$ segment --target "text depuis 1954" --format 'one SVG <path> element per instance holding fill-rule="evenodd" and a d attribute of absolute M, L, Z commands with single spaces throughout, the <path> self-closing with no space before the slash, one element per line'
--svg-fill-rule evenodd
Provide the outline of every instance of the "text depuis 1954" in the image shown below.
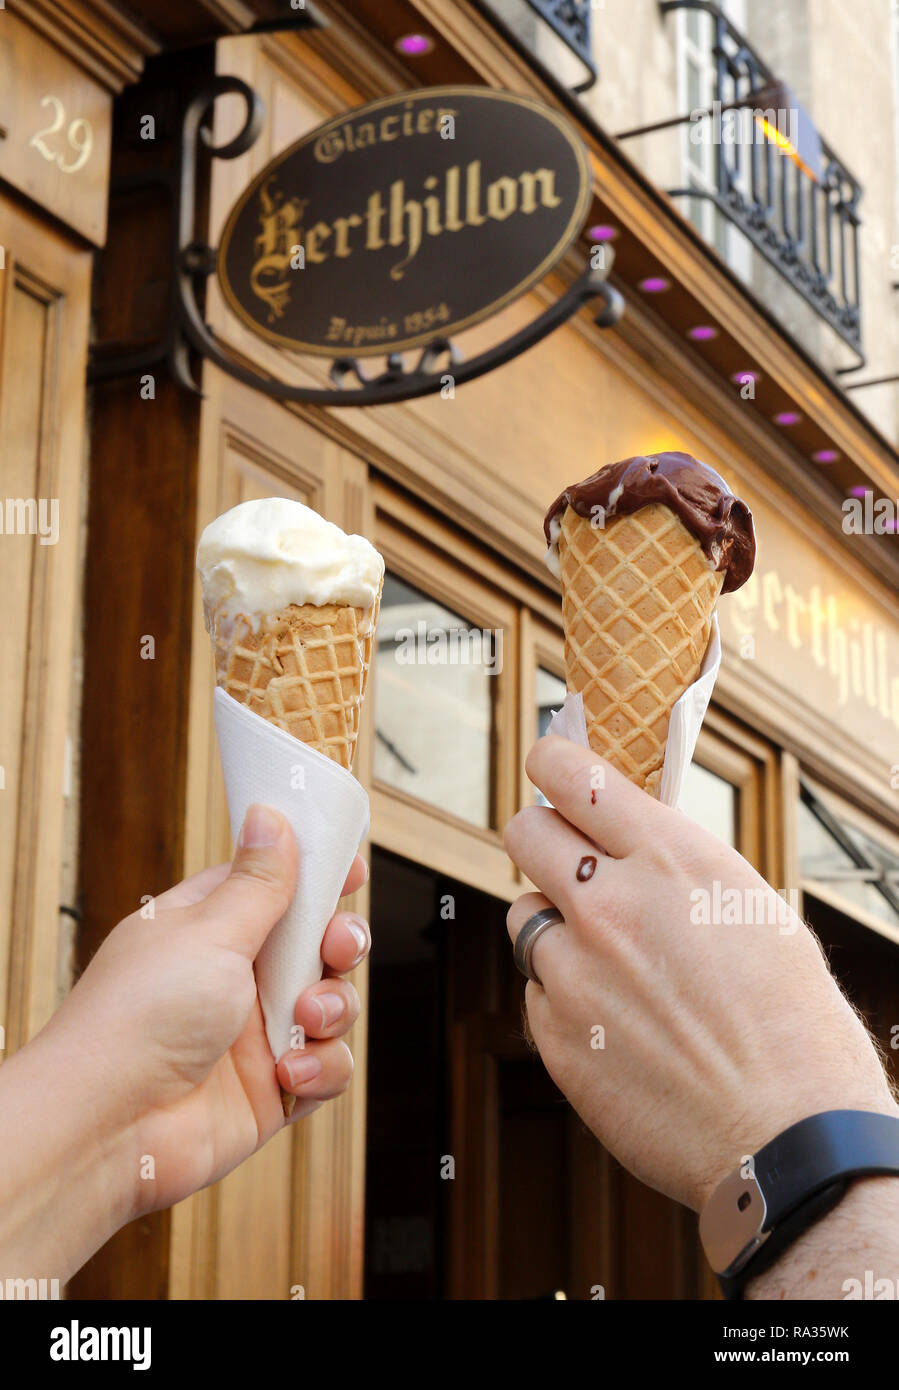
<path fill-rule="evenodd" d="M 412 334 L 417 334 L 439 326 L 450 319 L 450 305 L 442 304 L 404 315 L 399 319 L 389 319 L 385 316 L 378 324 L 355 324 L 340 316 L 333 315 L 326 335 L 327 341 L 337 346 L 349 346 L 358 347 L 364 344 L 380 342 L 388 348 L 391 342 Z"/>

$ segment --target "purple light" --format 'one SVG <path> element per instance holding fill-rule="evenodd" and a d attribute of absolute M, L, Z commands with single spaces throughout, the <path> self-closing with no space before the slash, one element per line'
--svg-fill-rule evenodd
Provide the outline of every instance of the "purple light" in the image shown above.
<path fill-rule="evenodd" d="M 826 448 L 815 452 L 812 456 L 813 461 L 820 464 L 829 464 L 834 463 L 839 460 L 840 456 L 839 452 L 833 449 Z"/>
<path fill-rule="evenodd" d="M 850 495 L 860 498 L 865 498 L 869 490 L 863 486 L 855 486 L 850 489 Z"/>
<path fill-rule="evenodd" d="M 781 426 L 788 427 L 798 424 L 802 418 L 798 412 L 791 411 L 777 413 L 774 418 L 774 422 Z"/>
<path fill-rule="evenodd" d="M 599 243 L 604 243 L 616 240 L 620 232 L 616 227 L 604 224 L 597 224 L 588 229 L 588 236 L 591 241 Z"/>
<path fill-rule="evenodd" d="M 894 517 L 885 519 L 885 530 L 888 532 L 895 533 L 899 528 L 899 519 Z"/>
<path fill-rule="evenodd" d="M 396 43 L 396 49 L 408 56 L 420 56 L 432 50 L 433 44 L 432 40 L 424 35 L 415 33 L 402 36 Z"/>
<path fill-rule="evenodd" d="M 731 379 L 735 385 L 742 386 L 748 382 L 757 383 L 760 378 L 760 374 L 754 371 L 748 369 L 732 374 Z"/>
<path fill-rule="evenodd" d="M 670 287 L 670 281 L 662 277 L 653 276 L 645 278 L 639 282 L 639 289 L 645 293 L 652 294 L 666 292 Z"/>
<path fill-rule="evenodd" d="M 718 336 L 718 330 L 712 326 L 708 325 L 698 325 L 688 330 L 687 336 L 694 341 L 708 341 Z"/>

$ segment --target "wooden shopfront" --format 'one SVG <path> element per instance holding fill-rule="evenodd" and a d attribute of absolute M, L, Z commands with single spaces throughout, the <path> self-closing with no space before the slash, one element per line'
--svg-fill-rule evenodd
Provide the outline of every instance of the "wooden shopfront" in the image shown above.
<path fill-rule="evenodd" d="M 382 626 L 356 771 L 372 796 L 371 880 L 352 905 L 372 918 L 374 954 L 354 977 L 365 1007 L 350 1040 L 357 1067 L 350 1092 L 283 1134 L 219 1185 L 120 1233 L 74 1281 L 83 1297 L 220 1298 L 693 1298 L 714 1296 L 689 1214 L 627 1177 L 568 1110 L 523 1040 L 520 983 L 503 926 L 507 905 L 524 887 L 502 850 L 501 825 L 532 796 L 523 757 L 559 700 L 562 651 L 559 594 L 542 564 L 542 513 L 561 487 L 613 459 L 668 448 L 687 449 L 719 469 L 757 514 L 760 563 L 752 588 L 721 603 L 725 660 L 688 789 L 687 811 L 734 843 L 779 888 L 804 892 L 804 907 L 886 1047 L 891 1045 L 899 923 L 887 877 L 899 861 L 899 644 L 894 555 L 875 538 L 848 539 L 834 497 L 730 383 L 727 360 L 717 373 L 628 288 L 645 266 L 660 267 L 729 334 L 866 479 L 888 480 L 896 458 L 618 153 L 585 129 L 597 208 L 627 229 L 629 249 L 618 254 L 627 313 L 611 332 L 583 312 L 528 352 L 451 395 L 358 409 L 282 404 L 205 362 L 202 400 L 153 367 L 155 395 L 142 398 L 139 375 L 110 373 L 84 391 L 91 269 L 97 343 L 151 341 L 165 321 L 167 204 L 160 180 L 143 182 L 135 126 L 147 112 L 158 115 L 154 168 L 175 157 L 171 94 L 216 73 L 242 77 L 266 103 L 265 129 L 245 155 L 212 164 L 201 200 L 212 246 L 237 198 L 276 153 L 333 116 L 396 90 L 459 81 L 557 100 L 473 6 L 322 4 L 327 29 L 285 34 L 232 34 L 189 51 L 160 43 L 165 5 L 134 5 L 147 23 L 129 70 L 98 84 L 112 168 L 109 233 L 64 202 L 69 186 L 44 192 L 0 157 L 4 305 L 0 415 L 15 442 L 16 467 L 61 469 L 70 509 L 86 493 L 85 596 L 80 604 L 78 527 L 47 555 L 23 552 L 8 580 L 31 624 L 13 635 L 26 666 L 6 666 L 5 740 L 6 793 L 17 809 L 16 863 L 1 864 L 7 1048 L 19 1046 L 50 1013 L 68 968 L 54 910 L 66 803 L 58 795 L 75 695 L 47 675 L 84 620 L 84 690 L 77 750 L 79 961 L 139 899 L 231 851 L 211 711 L 213 673 L 192 564 L 197 536 L 213 515 L 250 496 L 292 495 L 376 543 L 388 563 Z M 327 385 L 327 365 L 267 343 L 235 318 L 211 279 L 204 308 L 209 326 L 243 362 L 294 384 Z M 397 632 L 419 625 L 491 633 L 493 666 L 397 662 Z M 580 245 L 538 286 L 459 338 L 467 357 L 522 326 L 565 290 L 585 256 Z M 392 43 L 410 9 L 440 39 L 426 69 L 410 72 Z M 228 140 L 241 120 L 237 98 L 221 98 L 215 108 L 216 140 Z M 46 371 L 40 394 L 21 360 L 20 342 Z M 155 662 L 138 659 L 142 635 L 156 636 Z"/>

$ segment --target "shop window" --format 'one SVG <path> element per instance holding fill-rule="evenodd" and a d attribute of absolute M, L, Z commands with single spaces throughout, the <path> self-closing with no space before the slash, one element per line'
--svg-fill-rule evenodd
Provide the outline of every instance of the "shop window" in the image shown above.
<path fill-rule="evenodd" d="M 566 685 L 564 680 L 542 667 L 538 667 L 536 674 L 536 685 L 538 720 L 537 737 L 542 737 L 548 733 L 553 714 L 560 709 L 566 697 Z"/>
<path fill-rule="evenodd" d="M 388 572 L 385 580 L 378 631 L 374 693 L 375 727 L 374 775 L 377 780 L 484 829 L 491 824 L 492 751 L 494 740 L 494 691 L 503 649 L 494 632 L 477 627 L 421 590 Z"/>
<path fill-rule="evenodd" d="M 730 782 L 693 761 L 687 771 L 679 804 L 681 810 L 698 824 L 729 844 L 737 846 L 737 788 Z"/>
<path fill-rule="evenodd" d="M 800 865 L 804 888 L 850 915 L 868 915 L 895 931 L 899 930 L 899 845 L 887 844 L 888 832 L 884 831 L 882 839 L 867 830 L 833 798 L 822 794 L 817 787 L 803 778 L 800 787 L 800 801 L 798 821 Z"/>
<path fill-rule="evenodd" d="M 566 685 L 564 680 L 542 666 L 538 666 L 536 672 L 537 732 L 538 739 L 547 734 L 553 714 L 560 709 L 566 697 Z M 535 802 L 541 805 L 549 805 L 547 800 L 540 791 L 535 789 Z"/>

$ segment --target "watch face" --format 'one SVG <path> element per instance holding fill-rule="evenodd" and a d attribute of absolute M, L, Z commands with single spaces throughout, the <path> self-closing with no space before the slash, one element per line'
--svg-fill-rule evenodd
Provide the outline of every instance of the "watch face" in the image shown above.
<path fill-rule="evenodd" d="M 765 1230 L 767 1207 L 763 1193 L 751 1165 L 746 1164 L 723 1180 L 711 1195 L 700 1216 L 699 1231 L 703 1247 L 712 1269 L 719 1275 L 732 1276 L 742 1268 L 769 1235 Z"/>

